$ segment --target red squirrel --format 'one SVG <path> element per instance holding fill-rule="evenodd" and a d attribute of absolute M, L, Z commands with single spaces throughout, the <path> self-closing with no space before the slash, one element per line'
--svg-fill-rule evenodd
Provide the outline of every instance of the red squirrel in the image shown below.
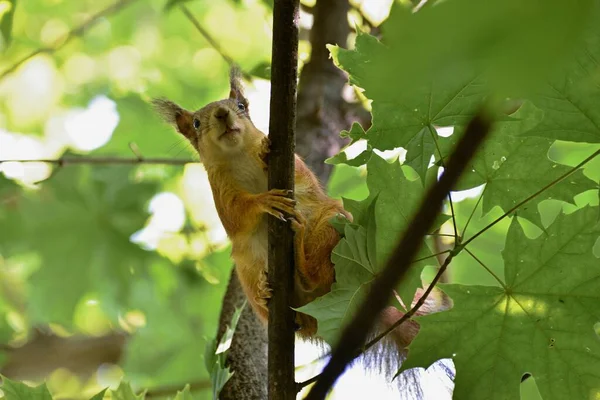
<path fill-rule="evenodd" d="M 334 279 L 334 268 L 330 258 L 332 250 L 340 240 L 340 235 L 328 221 L 339 213 L 351 220 L 351 215 L 344 210 L 340 202 L 327 196 L 315 175 L 310 171 L 300 157 L 295 156 L 295 184 L 294 199 L 289 198 L 287 191 L 275 189 L 267 191 L 267 166 L 266 159 L 269 149 L 269 138 L 254 126 L 250 118 L 248 101 L 244 95 L 236 69 L 232 69 L 230 76 L 230 89 L 229 98 L 211 103 L 193 113 L 168 100 L 158 99 L 153 101 L 154 106 L 163 118 L 188 139 L 197 151 L 207 173 L 219 217 L 232 244 L 232 255 L 240 282 L 254 311 L 264 322 L 268 320 L 267 302 L 271 296 L 266 277 L 267 263 L 267 214 L 272 215 L 283 220 L 289 220 L 295 235 L 295 289 L 292 302 L 292 307 L 299 307 L 329 292 Z M 297 312 L 296 320 L 299 335 L 306 337 L 314 336 L 318 327 L 315 318 Z"/>
<path fill-rule="evenodd" d="M 218 214 L 232 244 L 232 256 L 240 282 L 254 311 L 266 323 L 268 319 L 267 303 L 271 293 L 266 281 L 267 261 L 267 214 L 289 221 L 295 234 L 295 288 L 292 305 L 295 309 L 330 291 L 335 275 L 334 267 L 330 259 L 332 251 L 342 237 L 328 221 L 333 217 L 341 214 L 351 221 L 352 217 L 342 206 L 340 202 L 327 196 L 318 180 L 297 154 L 295 160 L 295 186 L 294 199 L 289 198 L 286 191 L 274 189 L 267 191 L 267 166 L 266 159 L 269 149 L 269 138 L 254 126 L 250 118 L 248 101 L 244 95 L 237 71 L 234 67 L 230 74 L 230 91 L 228 99 L 213 102 L 196 111 L 189 111 L 168 100 L 156 99 L 153 104 L 158 113 L 193 145 L 206 169 Z M 393 332 L 394 339 L 399 347 L 403 348 L 412 340 L 419 326 L 415 322 L 410 321 Z M 296 318 L 299 334 L 304 337 L 313 337 L 317 331 L 317 321 L 309 315 L 297 313 Z M 401 311 L 389 306 L 381 315 L 381 324 L 389 326 L 402 316 Z M 427 303 L 419 311 L 427 309 Z"/>

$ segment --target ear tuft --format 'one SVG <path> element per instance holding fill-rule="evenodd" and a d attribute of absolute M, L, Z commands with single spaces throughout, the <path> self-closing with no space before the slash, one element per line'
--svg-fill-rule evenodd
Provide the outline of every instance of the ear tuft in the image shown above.
<path fill-rule="evenodd" d="M 163 98 L 152 99 L 152 105 L 154 109 L 162 118 L 166 122 L 175 127 L 177 127 L 177 116 L 183 112 L 183 109 L 175 103 Z"/>
<path fill-rule="evenodd" d="M 153 99 L 152 102 L 153 107 L 157 113 L 161 116 L 163 120 L 171 125 L 186 137 L 190 138 L 193 136 L 192 121 L 193 120 L 192 113 L 182 108 L 175 103 L 163 98 Z"/>
<path fill-rule="evenodd" d="M 240 101 L 245 100 L 243 86 L 241 80 L 242 75 L 241 71 L 237 65 L 233 64 L 230 70 L 230 98 L 240 100 Z"/>

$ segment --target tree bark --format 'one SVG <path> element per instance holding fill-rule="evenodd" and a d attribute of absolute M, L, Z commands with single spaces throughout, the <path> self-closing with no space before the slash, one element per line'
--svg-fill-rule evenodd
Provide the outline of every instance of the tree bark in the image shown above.
<path fill-rule="evenodd" d="M 234 374 L 225 385 L 219 397 L 224 400 L 262 400 L 267 398 L 267 339 L 265 327 L 258 319 L 251 308 L 247 305 L 241 315 L 229 350 L 228 365 Z M 220 340 L 230 322 L 236 307 L 240 307 L 245 300 L 245 296 L 234 269 L 231 276 L 224 298 L 219 322 L 218 339 Z"/>
<path fill-rule="evenodd" d="M 366 130 L 370 125 L 370 114 L 359 103 L 348 103 L 341 95 L 348 80 L 347 75 L 335 66 L 329 56 L 329 51 L 326 47 L 327 44 L 335 44 L 342 47 L 347 47 L 347 39 L 350 32 L 347 17 L 350 6 L 348 0 L 318 0 L 313 11 L 313 24 L 310 34 L 310 39 L 312 48 L 310 61 L 303 67 L 300 77 L 298 97 L 296 151 L 323 183 L 327 182 L 332 169 L 332 165 L 324 164 L 324 160 L 338 153 L 347 142 L 338 135 L 342 130 L 349 129 L 354 121 L 359 121 Z"/>

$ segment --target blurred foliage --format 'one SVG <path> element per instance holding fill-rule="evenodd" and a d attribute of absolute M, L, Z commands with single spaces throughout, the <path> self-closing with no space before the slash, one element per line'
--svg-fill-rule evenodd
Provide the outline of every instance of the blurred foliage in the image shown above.
<path fill-rule="evenodd" d="M 304 307 L 320 319 L 319 331 L 331 344 L 352 314 L 410 219 L 425 189 L 433 182 L 467 123 L 484 104 L 497 119 L 493 134 L 457 187 L 453 207 L 459 233 L 468 239 L 534 191 L 547 184 L 600 148 L 598 6 L 596 1 L 503 1 L 447 0 L 411 13 L 402 2 L 394 2 L 380 41 L 361 31 L 352 50 L 330 47 L 335 61 L 372 102 L 373 126 L 366 132 L 357 123 L 347 132 L 359 156 L 351 156 L 351 147 L 328 160 L 336 165 L 327 189 L 355 215 L 352 223 L 337 223 L 346 235 L 332 255 L 337 267 L 337 290 Z M 130 335 L 120 366 L 103 366 L 90 378 L 60 370 L 47 379 L 53 397 L 141 399 L 145 390 L 211 381 L 206 362 L 218 386 L 229 374 L 222 368 L 223 353 L 211 352 L 222 298 L 231 270 L 230 249 L 217 216 L 202 165 L 54 166 L 37 163 L 2 163 L 0 171 L 0 344 L 22 346 L 40 326 L 64 338 L 76 334 L 99 336 L 117 330 Z M 58 51 L 39 54 L 0 80 L 0 159 L 37 159 L 70 156 L 135 156 L 130 144 L 144 157 L 197 159 L 190 146 L 151 112 L 149 98 L 163 96 L 193 110 L 227 95 L 228 65 L 178 8 L 183 2 L 232 59 L 255 78 L 248 86 L 253 122 L 267 130 L 272 16 L 272 0 L 189 1 L 171 0 L 132 1 L 126 7 L 104 17 Z M 543 316 L 544 332 L 554 332 L 548 318 L 575 331 L 577 339 L 565 338 L 564 343 L 580 347 L 594 337 L 591 300 L 597 303 L 599 243 L 593 217 L 599 201 L 600 161 L 600 156 L 565 180 L 496 225 L 467 247 L 487 268 L 463 251 L 454 258 L 448 275 L 455 286 L 445 286 L 457 305 L 453 311 L 428 317 L 406 365 L 420 365 L 457 353 L 458 394 L 478 382 L 478 372 L 490 367 L 506 373 L 502 345 L 520 357 L 509 381 L 496 381 L 498 396 L 518 397 L 519 374 L 530 365 L 535 376 L 521 385 L 524 400 L 539 399 L 536 383 L 547 398 L 577 396 L 586 384 L 550 392 L 546 371 L 540 363 L 529 364 L 521 358 L 552 355 L 564 342 L 557 339 L 552 351 L 537 337 L 533 351 L 511 336 L 496 335 L 496 346 L 474 363 L 464 362 L 474 331 L 466 329 L 451 342 L 441 342 L 445 334 L 461 330 L 460 320 L 475 325 L 474 315 L 490 323 L 481 328 L 490 335 L 503 317 L 528 337 L 534 337 L 536 322 L 517 314 L 481 312 L 494 298 L 507 298 L 496 278 L 509 283 L 517 270 L 509 252 L 528 254 L 532 268 L 547 251 L 544 237 L 563 238 L 579 226 L 589 229 L 590 238 L 568 242 L 582 255 L 575 260 L 571 251 L 552 258 L 552 263 L 568 262 L 573 274 L 589 281 L 589 299 L 576 295 L 558 306 L 550 294 L 557 279 L 550 264 L 539 267 L 548 275 L 526 291 L 534 304 L 557 306 L 555 314 Z M 62 43 L 69 31 L 113 2 L 109 1 L 0 1 L 0 74 L 30 52 Z M 398 287 L 399 294 L 407 304 L 423 277 L 427 282 L 435 274 L 436 259 L 431 257 L 413 266 L 409 279 Z M 0 388 L 7 399 L 51 398 L 46 386 L 32 387 L 6 379 Z M 556 361 L 548 365 L 563 374 L 585 375 L 597 388 L 597 367 L 578 352 L 578 370 Z M 352 21 L 358 11 L 374 10 L 371 21 L 386 20 L 389 2 L 353 1 Z M 211 391 L 186 388 L 168 395 L 178 400 L 212 399 Z M 527 99 L 507 116 L 497 106 L 499 97 Z M 448 204 L 438 222 L 442 235 L 453 235 Z M 302 42 L 300 60 L 306 60 L 310 44 Z M 422 257 L 431 256 L 431 238 L 422 249 Z M 453 135 L 442 135 L 440 127 L 453 127 Z M 588 352 L 598 358 L 597 344 L 590 344 Z M 423 345 L 436 350 L 423 357 Z M 565 280 L 560 284 L 576 286 L 579 281 Z M 7 357 L 0 346 L 0 367 Z M 477 302 L 467 292 L 483 294 Z"/>

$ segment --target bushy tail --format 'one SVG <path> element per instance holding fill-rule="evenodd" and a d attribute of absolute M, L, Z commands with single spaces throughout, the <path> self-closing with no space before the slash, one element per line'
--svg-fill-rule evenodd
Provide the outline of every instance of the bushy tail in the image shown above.
<path fill-rule="evenodd" d="M 454 368 L 451 360 L 442 360 L 434 364 L 426 371 L 422 369 L 413 369 L 396 376 L 397 372 L 408 354 L 407 348 L 419 331 L 419 326 L 417 322 L 409 319 L 393 330 L 384 338 L 366 352 L 361 358 L 363 363 L 368 369 L 377 370 L 396 381 L 402 398 L 411 399 L 429 399 L 433 397 L 426 396 L 425 387 L 433 385 L 438 388 L 442 388 L 448 391 L 448 399 L 453 389 Z M 434 290 L 415 314 L 419 316 L 442 311 L 450 307 L 444 294 L 438 290 Z M 389 305 L 382 311 L 379 323 L 371 335 L 371 339 L 386 331 L 398 321 L 405 313 L 398 308 Z M 412 306 L 419 300 L 424 293 L 425 289 L 418 289 L 415 296 Z"/>

